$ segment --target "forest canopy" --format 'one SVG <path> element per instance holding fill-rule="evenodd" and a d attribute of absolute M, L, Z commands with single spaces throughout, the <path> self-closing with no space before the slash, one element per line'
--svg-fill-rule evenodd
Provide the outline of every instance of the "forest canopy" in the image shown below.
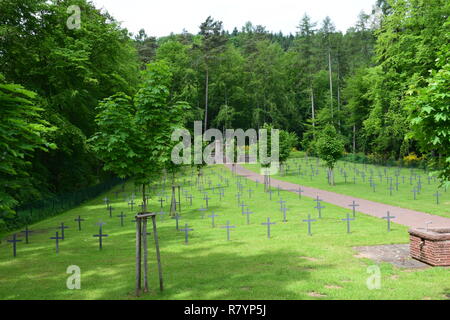
<path fill-rule="evenodd" d="M 2 131 L 9 127 L 16 141 L 27 138 L 30 144 L 25 146 L 8 142 L 5 132 L 0 132 L 0 154 L 4 154 L 1 171 L 0 209 L 10 213 L 14 207 L 32 200 L 80 189 L 108 179 L 114 174 L 103 170 L 102 156 L 95 153 L 87 142 L 99 128 L 95 119 L 109 97 L 133 97 L 145 82 L 145 72 L 149 63 L 164 61 L 172 75 L 167 86 L 171 101 L 184 101 L 192 107 L 184 116 L 186 128 L 190 128 L 195 120 L 203 120 L 204 127 L 256 129 L 268 124 L 296 135 L 299 139 L 296 147 L 313 155 L 317 154 L 315 139 L 323 128 L 332 126 L 343 140 L 345 152 L 383 163 L 392 161 L 425 163 L 438 171 L 443 182 L 448 181 L 450 173 L 450 46 L 450 2 L 446 0 L 378 0 L 372 12 L 359 14 L 354 26 L 345 32 L 337 31 L 330 17 L 318 22 L 308 15 L 300 16 L 296 34 L 272 33 L 263 26 L 248 22 L 240 29 L 224 30 L 222 22 L 209 17 L 200 23 L 197 35 L 186 32 L 158 38 L 148 35 L 145 29 L 134 35 L 124 28 L 109 14 L 85 0 L 2 0 L 0 4 L 0 92 L 1 110 Z M 66 22 L 70 15 L 67 8 L 76 4 L 81 10 L 80 28 L 68 28 Z M 22 117 L 28 126 L 41 132 L 38 137 L 28 135 L 25 124 L 7 120 Z M 30 105 L 29 116 L 24 113 L 23 105 Z M 21 170 L 14 172 L 4 169 L 18 166 Z"/>

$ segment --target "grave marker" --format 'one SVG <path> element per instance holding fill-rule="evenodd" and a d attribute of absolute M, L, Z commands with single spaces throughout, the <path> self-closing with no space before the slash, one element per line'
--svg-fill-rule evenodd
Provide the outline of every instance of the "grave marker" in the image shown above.
<path fill-rule="evenodd" d="M 178 213 L 178 212 L 171 218 L 176 220 L 176 229 L 178 232 L 179 228 L 179 221 L 181 218 L 181 217 Z"/>
<path fill-rule="evenodd" d="M 59 251 L 59 240 L 63 240 L 62 237 L 59 237 L 59 233 L 57 230 L 56 233 L 55 237 L 50 237 L 50 239 L 55 240 L 56 244 L 56 252 L 58 255 Z"/>
<path fill-rule="evenodd" d="M 185 228 L 179 230 L 185 232 L 185 244 L 188 244 L 188 235 L 189 231 L 193 231 L 194 229 L 188 227 L 188 224 L 185 224 Z"/>
<path fill-rule="evenodd" d="M 63 223 L 62 221 L 61 226 L 57 227 L 57 229 L 61 229 L 61 235 L 63 241 L 65 239 L 64 230 L 70 227 L 66 226 L 64 226 L 64 221 Z"/>
<path fill-rule="evenodd" d="M 307 222 L 308 224 L 308 235 L 312 236 L 311 229 L 311 222 L 315 222 L 318 220 L 312 219 L 311 218 L 310 214 L 308 214 L 308 218 L 307 220 L 303 220 L 303 222 Z"/>
<path fill-rule="evenodd" d="M 17 245 L 17 243 L 23 241 L 21 240 L 17 240 L 17 235 L 15 234 L 13 234 L 13 238 L 12 240 L 8 240 L 6 241 L 13 244 L 13 256 L 16 257 L 17 249 L 16 251 Z"/>
<path fill-rule="evenodd" d="M 213 213 L 215 212 L 212 212 L 212 214 L 208 216 L 208 217 L 212 219 L 212 228 L 215 228 L 215 217 L 217 217 L 219 216 Z"/>
<path fill-rule="evenodd" d="M 207 210 L 209 208 L 208 203 L 209 205 L 208 200 L 212 199 L 210 198 L 209 198 L 207 194 L 205 194 L 204 199 L 206 202 L 206 208 Z"/>
<path fill-rule="evenodd" d="M 283 222 L 287 222 L 286 215 L 286 211 L 289 210 L 285 207 L 282 208 L 283 216 Z"/>
<path fill-rule="evenodd" d="M 81 222 L 84 221 L 86 221 L 80 217 L 82 216 L 77 216 L 79 217 L 73 220 L 78 223 L 78 227 L 79 231 L 83 230 L 81 228 Z"/>
<path fill-rule="evenodd" d="M 350 228 L 350 222 L 355 220 L 355 218 L 350 218 L 350 216 L 347 212 L 347 218 L 345 219 L 341 219 L 342 221 L 346 221 L 347 223 L 347 233 L 351 233 Z"/>
<path fill-rule="evenodd" d="M 203 220 L 204 218 L 204 212 L 208 210 L 207 209 L 202 207 L 198 209 L 197 210 L 201 212 L 201 216 Z"/>
<path fill-rule="evenodd" d="M 92 236 L 94 237 L 98 237 L 99 239 L 99 249 L 102 250 L 103 237 L 108 237 L 109 235 L 107 234 L 103 234 L 102 230 L 102 226 L 106 224 L 102 222 L 97 223 L 97 224 L 99 227 L 99 233 L 95 235 Z"/>
<path fill-rule="evenodd" d="M 390 224 L 391 226 L 391 220 L 396 218 L 395 216 L 391 216 L 389 211 L 388 210 L 387 215 L 386 217 L 382 217 L 382 218 L 387 220 L 387 229 L 389 233 L 391 230 Z"/>
<path fill-rule="evenodd" d="M 32 231 L 28 229 L 28 225 L 26 225 L 25 230 L 21 231 L 21 233 L 25 233 L 25 243 L 28 244 L 29 244 L 29 234 L 33 232 L 34 231 Z"/>
<path fill-rule="evenodd" d="M 254 213 L 250 211 L 248 211 L 248 207 L 247 210 L 244 212 L 242 213 L 244 214 L 248 217 L 246 217 L 247 223 L 248 226 L 250 223 L 250 215 Z"/>
<path fill-rule="evenodd" d="M 439 198 L 441 194 L 440 194 L 438 190 L 435 194 L 433 194 L 436 198 L 436 204 L 439 205 L 440 201 L 439 203 Z"/>
<path fill-rule="evenodd" d="M 271 222 L 270 221 L 270 217 L 268 217 L 267 220 L 267 222 L 261 224 L 263 225 L 267 225 L 267 235 L 270 240 L 270 231 L 271 225 L 275 225 L 277 223 Z"/>
<path fill-rule="evenodd" d="M 124 217 L 126 217 L 126 215 L 124 215 L 123 210 L 120 215 L 116 216 L 119 217 L 120 217 L 121 225 L 123 228 L 124 224 L 124 222 L 123 224 L 124 220 Z"/>
<path fill-rule="evenodd" d="M 235 228 L 235 226 L 231 226 L 229 221 L 228 220 L 226 225 L 221 227 L 221 228 L 225 228 L 227 231 L 227 239 L 229 242 L 230 238 L 230 229 Z"/>

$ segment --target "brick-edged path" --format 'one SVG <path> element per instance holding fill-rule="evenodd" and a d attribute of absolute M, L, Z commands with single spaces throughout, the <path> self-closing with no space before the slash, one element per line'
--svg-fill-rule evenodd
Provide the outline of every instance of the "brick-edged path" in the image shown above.
<path fill-rule="evenodd" d="M 355 201 L 359 204 L 356 211 L 380 218 L 386 216 L 388 210 L 396 218 L 392 220 L 395 223 L 407 226 L 413 228 L 426 228 L 428 222 L 432 222 L 429 228 L 440 227 L 450 227 L 450 219 L 426 213 L 403 208 L 390 205 L 331 192 L 282 181 L 271 178 L 271 185 L 286 191 L 290 191 L 298 194 L 299 187 L 303 189 L 302 196 L 313 198 L 319 197 L 325 202 L 351 210 L 352 210 L 348 205 Z M 253 181 L 257 181 L 262 184 L 264 183 L 264 177 L 261 175 L 236 164 L 236 173 Z M 232 164 L 226 165 L 231 171 Z"/>

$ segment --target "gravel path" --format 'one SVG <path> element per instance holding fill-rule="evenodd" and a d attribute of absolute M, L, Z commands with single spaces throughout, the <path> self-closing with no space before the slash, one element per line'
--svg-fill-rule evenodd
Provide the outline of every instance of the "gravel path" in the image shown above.
<path fill-rule="evenodd" d="M 385 217 L 389 211 L 391 215 L 397 217 L 391 221 L 395 223 L 413 228 L 426 228 L 427 223 L 431 222 L 429 228 L 440 227 L 450 227 L 450 219 L 426 213 L 403 208 L 381 203 L 353 197 L 332 192 L 304 186 L 271 178 L 271 186 L 278 187 L 282 190 L 293 192 L 297 194 L 300 187 L 303 191 L 302 196 L 316 198 L 317 196 L 325 202 L 352 210 L 349 206 L 354 200 L 359 206 L 355 211 L 380 218 Z M 261 175 L 236 164 L 236 173 L 249 179 L 260 183 L 264 183 L 264 177 Z M 231 170 L 233 165 L 224 165 Z"/>

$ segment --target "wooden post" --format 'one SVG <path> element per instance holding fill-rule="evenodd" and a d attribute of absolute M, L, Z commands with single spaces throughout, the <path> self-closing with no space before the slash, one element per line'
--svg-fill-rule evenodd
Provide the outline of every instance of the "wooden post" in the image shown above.
<path fill-rule="evenodd" d="M 182 215 L 181 214 L 181 190 L 179 184 L 178 187 L 178 203 L 179 205 L 178 210 L 178 214 Z"/>
<path fill-rule="evenodd" d="M 160 254 L 158 238 L 156 226 L 156 222 L 155 215 L 152 216 L 153 230 L 155 243 L 157 259 L 159 276 L 160 287 L 160 291 L 163 291 L 163 281 L 161 263 Z"/>
<path fill-rule="evenodd" d="M 144 284 L 144 292 L 147 293 L 148 291 L 148 252 L 147 231 L 147 218 L 143 218 L 142 238 L 143 246 L 143 264 Z"/>
<path fill-rule="evenodd" d="M 136 217 L 136 296 L 140 296 L 141 284 L 141 219 Z"/>

